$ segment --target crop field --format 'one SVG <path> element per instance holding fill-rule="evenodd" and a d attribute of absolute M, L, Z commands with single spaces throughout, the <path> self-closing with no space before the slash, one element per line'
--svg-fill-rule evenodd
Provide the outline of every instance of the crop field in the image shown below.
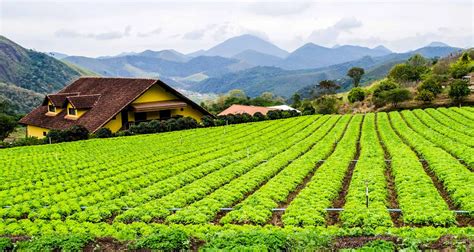
<path fill-rule="evenodd" d="M 74 250 L 95 246 L 111 250 L 125 248 L 168 249 L 234 249 L 273 250 L 330 248 L 334 249 L 367 246 L 381 246 L 386 249 L 401 248 L 426 248 L 463 247 L 466 251 L 474 245 L 474 108 L 464 107 L 350 115 L 325 115 L 303 116 L 287 119 L 165 133 L 6 149 L 0 151 L 0 238 L 0 248 L 25 248 Z"/>

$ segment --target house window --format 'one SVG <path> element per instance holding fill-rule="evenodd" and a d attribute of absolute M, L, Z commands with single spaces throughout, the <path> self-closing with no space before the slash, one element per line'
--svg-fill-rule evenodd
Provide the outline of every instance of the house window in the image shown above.
<path fill-rule="evenodd" d="M 77 114 L 76 111 L 77 113 L 76 109 L 72 108 L 69 108 L 68 110 L 68 114 L 71 115 L 76 115 Z"/>
<path fill-rule="evenodd" d="M 46 136 L 48 134 L 45 132 L 43 132 L 43 136 Z"/>
<path fill-rule="evenodd" d="M 184 111 L 184 108 L 181 108 L 180 111 Z"/>
<path fill-rule="evenodd" d="M 52 112 L 56 112 L 56 107 L 54 105 L 50 104 L 49 106 L 48 104 L 48 111 Z"/>
<path fill-rule="evenodd" d="M 162 120 L 171 118 L 171 110 L 161 110 L 160 113 L 160 119 Z"/>

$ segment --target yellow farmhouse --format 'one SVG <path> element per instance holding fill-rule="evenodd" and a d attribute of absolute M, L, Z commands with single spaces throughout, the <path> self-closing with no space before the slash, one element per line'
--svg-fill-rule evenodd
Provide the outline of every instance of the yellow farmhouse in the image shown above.
<path fill-rule="evenodd" d="M 120 78 L 84 77 L 76 80 L 56 94 L 51 94 L 46 96 L 41 106 L 37 108 L 20 120 L 21 123 L 27 126 L 27 136 L 42 138 L 52 129 L 66 129 L 74 125 L 81 125 L 87 128 L 90 132 L 94 132 L 101 128 L 107 128 L 114 132 L 125 129 L 136 123 L 153 120 L 162 120 L 184 116 L 188 116 L 200 121 L 203 116 L 208 115 L 212 116 L 209 112 L 160 80 L 150 79 Z"/>

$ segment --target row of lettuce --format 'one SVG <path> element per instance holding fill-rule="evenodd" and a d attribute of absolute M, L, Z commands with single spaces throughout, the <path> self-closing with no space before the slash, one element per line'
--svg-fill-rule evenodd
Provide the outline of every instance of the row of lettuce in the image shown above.
<path fill-rule="evenodd" d="M 291 120 L 269 122 L 135 137 L 137 141 L 133 142 L 117 138 L 106 142 L 90 141 L 48 146 L 46 149 L 30 147 L 21 153 L 14 149 L 5 150 L 5 158 L 0 158 L 1 170 L 5 175 L 0 186 L 0 217 L 20 219 L 73 220 L 95 222 L 113 221 L 129 223 L 138 221 L 192 224 L 213 222 L 241 224 L 267 224 L 276 216 L 270 209 L 287 205 L 287 210 L 282 217 L 283 224 L 290 226 L 305 226 L 326 225 L 328 216 L 325 208 L 331 207 L 341 191 L 345 176 L 357 158 L 344 209 L 349 209 L 341 214 L 342 225 L 351 227 L 356 226 L 373 227 L 393 225 L 386 209 L 391 205 L 387 201 L 387 184 L 384 172 L 389 168 L 393 176 L 399 205 L 402 210 L 403 222 L 408 225 L 423 225 L 446 226 L 455 224 L 456 220 L 452 210 L 474 211 L 474 179 L 470 159 L 458 160 L 457 156 L 468 157 L 472 151 L 468 139 L 446 147 L 441 140 L 449 142 L 462 136 L 451 132 L 446 124 L 433 124 L 437 129 L 427 126 L 432 116 L 459 123 L 472 130 L 472 125 L 467 124 L 473 111 L 469 109 L 445 110 L 410 111 L 361 115 L 297 117 Z M 429 169 L 440 180 L 455 205 L 450 207 L 437 190 L 425 169 Z M 235 207 L 232 211 L 220 217 L 220 208 Z M 73 156 L 54 156 L 59 151 L 74 152 Z M 366 183 L 369 190 L 369 207 L 365 206 Z M 300 193 L 296 190 L 306 179 L 310 179 Z M 171 208 L 184 208 L 174 214 Z M 426 161 L 427 167 L 423 167 L 420 157 Z M 291 192 L 298 192 L 292 201 Z M 356 154 L 359 145 L 360 155 Z"/>
<path fill-rule="evenodd" d="M 468 251 L 470 244 L 474 238 L 474 228 L 436 228 L 432 227 L 416 228 L 381 228 L 375 229 L 318 227 L 310 228 L 287 228 L 228 225 L 224 226 L 206 225 L 171 225 L 135 223 L 131 224 L 116 223 L 112 224 L 102 223 L 97 224 L 69 221 L 65 222 L 57 221 L 37 221 L 33 222 L 27 220 L 18 222 L 14 221 L 0 222 L 0 250 L 51 251 L 55 250 L 70 251 L 81 251 L 85 248 L 109 248 L 113 247 L 124 250 L 133 249 L 149 249 L 170 251 L 198 249 L 205 251 L 225 250 L 280 251 L 286 250 L 309 251 L 325 249 L 337 249 L 363 246 L 370 251 L 391 250 L 405 250 L 416 251 L 421 249 L 438 248 L 447 248 Z M 355 240 L 360 237 L 362 241 L 354 244 L 338 242 L 347 238 Z M 445 241 L 440 244 L 439 239 Z"/>

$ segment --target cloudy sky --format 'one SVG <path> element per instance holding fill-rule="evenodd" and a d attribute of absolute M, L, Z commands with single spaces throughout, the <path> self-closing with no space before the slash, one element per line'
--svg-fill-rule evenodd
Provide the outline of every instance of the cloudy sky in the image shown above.
<path fill-rule="evenodd" d="M 326 46 L 349 44 L 373 47 L 382 44 L 392 50 L 400 52 L 417 48 L 434 41 L 442 41 L 453 46 L 464 47 L 474 46 L 474 3 L 470 0 L 403 0 L 399 1 L 391 0 L 379 1 L 375 0 L 315 1 L 230 1 L 222 0 L 217 2 L 203 1 L 131 1 L 95 0 L 77 1 L 0 0 L 0 33 L 25 47 L 41 51 L 54 51 L 74 55 L 94 56 L 113 55 L 123 52 L 137 52 L 147 49 L 158 50 L 172 48 L 185 53 L 208 48 L 231 37 L 243 34 L 252 34 L 270 41 L 283 49 L 291 51 L 308 42 Z"/>

